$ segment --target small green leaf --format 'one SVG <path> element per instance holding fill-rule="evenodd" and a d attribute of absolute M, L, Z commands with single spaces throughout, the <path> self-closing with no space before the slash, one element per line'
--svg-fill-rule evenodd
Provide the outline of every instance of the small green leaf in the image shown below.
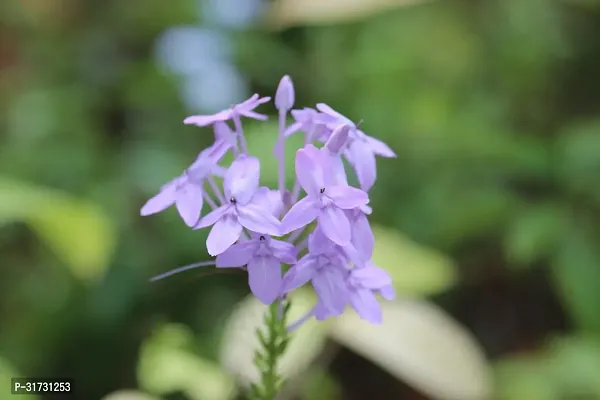
<path fill-rule="evenodd" d="M 231 315 L 225 326 L 221 347 L 221 362 L 225 369 L 237 377 L 243 386 L 250 387 L 251 383 L 259 381 L 260 377 L 253 361 L 254 352 L 260 345 L 255 330 L 264 324 L 263 315 L 268 312 L 269 307 L 261 303 L 254 296 L 248 296 Z M 305 371 L 322 349 L 325 343 L 325 324 L 311 319 L 298 328 L 291 337 L 285 353 L 279 361 L 279 372 L 284 379 L 292 378 Z M 288 323 L 292 323 L 313 307 L 315 299 L 314 295 L 309 289 L 298 289 L 290 297 L 291 306 Z"/>
<path fill-rule="evenodd" d="M 375 264 L 388 271 L 392 278 L 394 286 L 399 293 L 406 294 L 428 295 L 444 291 L 455 283 L 456 279 L 455 267 L 452 261 L 442 254 L 413 242 L 409 238 L 397 231 L 377 226 L 372 226 L 375 237 L 375 248 L 373 258 Z"/>
<path fill-rule="evenodd" d="M 0 177 L 0 223 L 19 221 L 27 223 L 34 232 L 61 258 L 67 263 L 74 275 L 83 280 L 92 281 L 100 278 L 108 265 L 114 249 L 117 234 L 114 224 L 98 207 L 86 201 L 73 197 L 66 193 Z"/>

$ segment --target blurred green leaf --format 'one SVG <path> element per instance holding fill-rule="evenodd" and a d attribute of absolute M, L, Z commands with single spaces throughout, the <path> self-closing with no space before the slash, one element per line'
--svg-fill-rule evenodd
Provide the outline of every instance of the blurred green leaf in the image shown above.
<path fill-rule="evenodd" d="M 600 334 L 600 313 L 597 308 L 600 303 L 600 290 L 598 290 L 598 282 L 600 282 L 600 250 L 594 237 L 594 229 L 586 229 L 584 225 L 585 221 L 581 220 L 576 222 L 572 221 L 571 226 L 566 228 L 563 232 L 557 254 L 552 264 L 553 277 L 564 304 L 569 311 L 571 316 L 580 329 Z"/>
<path fill-rule="evenodd" d="M 550 377 L 550 366 L 547 360 L 544 356 L 517 356 L 504 359 L 495 365 L 495 373 L 496 393 L 498 400 L 520 400 L 524 399 L 533 400 L 559 400 L 560 396 L 553 384 Z"/>
<path fill-rule="evenodd" d="M 565 218 L 565 213 L 561 206 L 556 204 L 543 204 L 530 207 L 516 217 L 507 232 L 505 242 L 505 248 L 509 259 L 519 265 L 525 265 L 535 261 L 540 257 L 551 254 L 555 249 L 564 228 Z"/>
<path fill-rule="evenodd" d="M 393 229 L 388 229 L 378 226 L 374 226 L 373 231 L 376 239 L 373 260 L 375 264 L 387 270 L 391 276 L 395 287 L 399 293 L 406 294 L 431 295 L 445 290 L 456 282 L 456 276 L 455 267 L 452 260 L 440 253 L 413 242 L 406 236 Z"/>
<path fill-rule="evenodd" d="M 257 370 L 253 363 L 254 351 L 259 345 L 255 330 L 263 325 L 263 317 L 268 308 L 253 296 L 249 296 L 234 310 L 226 324 L 221 346 L 221 361 L 226 370 L 235 375 L 244 386 L 248 386 L 259 379 Z M 325 343 L 325 324 L 310 318 L 294 332 L 287 350 L 279 365 L 282 376 L 292 378 L 304 372 L 321 351 Z M 290 323 L 299 318 L 312 308 L 316 300 L 313 292 L 308 289 L 298 289 L 291 296 Z"/>
<path fill-rule="evenodd" d="M 559 179 L 565 187 L 578 194 L 585 194 L 592 195 L 595 200 L 600 204 L 600 186 L 598 183 L 598 174 L 600 170 L 600 136 L 600 119 L 589 120 L 569 127 L 556 143 L 556 148 L 559 155 L 557 169 L 559 173 Z"/>
<path fill-rule="evenodd" d="M 600 343 L 597 338 L 587 337 L 570 336 L 555 339 L 549 343 L 550 364 L 553 367 L 552 374 L 553 381 L 559 385 L 560 391 L 564 394 L 563 398 L 600 398 Z"/>
<path fill-rule="evenodd" d="M 4 393 L 0 394 L 0 399 L 4 400 L 5 399 L 14 398 L 14 395 L 11 395 L 9 387 L 11 378 L 19 377 L 21 376 L 14 367 L 9 361 L 0 356 L 0 382 L 4 382 Z M 40 397 L 36 395 L 27 395 L 27 400 L 36 400 Z"/>
<path fill-rule="evenodd" d="M 320 369 L 315 369 L 308 372 L 306 377 L 303 379 L 302 400 L 335 400 L 341 398 L 341 390 L 340 383 L 330 374 Z"/>
<path fill-rule="evenodd" d="M 218 365 L 193 354 L 192 349 L 195 339 L 190 329 L 183 325 L 169 324 L 156 329 L 152 336 L 143 345 L 138 366 L 138 380 L 142 388 L 151 394 L 164 395 L 180 391 L 194 400 L 224 400 L 235 397 L 236 392 L 234 383 L 228 375 L 224 373 Z"/>
<path fill-rule="evenodd" d="M 116 241 L 116 231 L 111 220 L 100 210 L 95 205 L 62 192 L 53 190 L 6 178 L 0 178 L 0 223 L 19 221 L 27 223 L 52 250 L 67 263 L 74 275 L 83 280 L 92 281 L 100 278 L 106 269 L 110 261 Z"/>
<path fill-rule="evenodd" d="M 248 124 L 248 127 L 244 127 L 247 138 L 249 153 L 258 158 L 261 163 L 261 185 L 267 185 L 273 187 L 277 187 L 278 177 L 278 160 L 274 154 L 274 150 L 278 137 L 278 124 L 274 122 L 267 122 L 260 124 Z M 291 190 L 295 177 L 295 154 L 297 150 L 303 147 L 304 139 L 302 133 L 298 132 L 285 140 L 285 152 L 286 180 L 289 190 Z"/>
<path fill-rule="evenodd" d="M 332 322 L 329 332 L 333 339 L 352 350 L 434 399 L 445 400 L 479 400 L 488 398 L 491 392 L 490 371 L 482 350 L 471 334 L 441 310 L 432 304 L 424 301 L 402 300 L 382 303 L 383 317 L 383 325 L 373 325 L 361 319 L 354 313 L 347 312 Z"/>
<path fill-rule="evenodd" d="M 600 344 L 597 340 L 589 337 L 568 336 L 553 339 L 541 351 L 531 354 L 506 357 L 495 365 L 495 377 L 498 400 L 519 400 L 524 399 L 535 400 L 588 399 L 600 399 Z"/>
<path fill-rule="evenodd" d="M 118 391 L 110 394 L 102 398 L 102 400 L 160 400 L 157 398 L 144 393 L 132 390 L 121 390 L 123 391 Z"/>

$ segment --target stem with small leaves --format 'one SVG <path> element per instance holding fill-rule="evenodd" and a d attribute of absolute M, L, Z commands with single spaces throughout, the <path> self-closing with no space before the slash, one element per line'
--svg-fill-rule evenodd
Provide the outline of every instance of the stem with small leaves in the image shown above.
<path fill-rule="evenodd" d="M 257 329 L 257 335 L 259 339 L 260 348 L 255 351 L 254 363 L 258 368 L 260 375 L 260 382 L 256 384 L 252 384 L 249 398 L 252 400 L 274 400 L 283 386 L 284 380 L 278 370 L 278 363 L 286 350 L 290 340 L 287 328 L 287 319 L 290 307 L 290 302 L 286 299 L 281 299 L 271 304 L 264 319 L 265 327 Z"/>

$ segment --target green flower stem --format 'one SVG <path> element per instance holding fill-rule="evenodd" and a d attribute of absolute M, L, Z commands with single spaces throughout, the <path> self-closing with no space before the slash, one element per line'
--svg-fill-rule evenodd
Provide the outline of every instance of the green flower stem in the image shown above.
<path fill-rule="evenodd" d="M 289 300 L 281 300 L 275 302 L 269 306 L 268 312 L 265 316 L 265 327 L 257 329 L 257 334 L 260 344 L 260 348 L 255 351 L 254 363 L 259 371 L 261 378 L 259 384 L 251 384 L 250 399 L 255 400 L 275 400 L 283 385 L 284 381 L 278 370 L 278 362 L 284 354 L 289 342 L 289 335 L 286 328 L 290 305 Z"/>

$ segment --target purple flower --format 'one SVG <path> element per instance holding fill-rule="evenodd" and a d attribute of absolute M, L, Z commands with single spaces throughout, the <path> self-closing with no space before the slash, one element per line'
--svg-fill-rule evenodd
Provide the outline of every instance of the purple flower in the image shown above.
<path fill-rule="evenodd" d="M 339 184 L 333 170 L 331 158 L 328 154 L 320 151 L 312 145 L 307 145 L 304 149 L 300 149 L 296 154 L 295 168 L 298 181 L 307 194 L 307 196 L 294 205 L 285 216 L 282 222 L 284 234 L 303 227 L 317 219 L 320 226 L 326 237 L 339 245 L 344 246 L 350 244 L 350 224 L 346 215 L 343 210 L 353 209 L 367 204 L 369 200 L 367 194 L 362 190 L 343 184 Z"/>
<path fill-rule="evenodd" d="M 329 136 L 330 131 L 323 122 L 319 118 L 320 113 L 311 108 L 303 108 L 305 109 L 292 110 L 291 113 L 296 122 L 289 126 L 284 133 L 286 138 L 299 131 L 304 131 L 306 134 L 306 143 L 309 143 L 315 140 L 322 141 L 326 141 Z"/>
<path fill-rule="evenodd" d="M 260 98 L 258 94 L 254 94 L 254 95 L 242 103 L 235 105 L 228 109 L 224 110 L 212 115 L 197 115 L 188 117 L 184 120 L 184 124 L 192 124 L 201 127 L 210 125 L 220 121 L 222 122 L 240 117 L 241 116 L 258 120 L 266 120 L 268 116 L 254 112 L 253 110 L 260 105 L 270 101 L 270 97 L 266 97 Z"/>
<path fill-rule="evenodd" d="M 364 261 L 370 260 L 373 254 L 375 240 L 374 235 L 368 220 L 367 215 L 371 215 L 372 209 L 367 205 L 350 210 L 346 210 L 346 214 L 350 222 L 351 230 L 351 244 L 356 250 L 360 259 Z"/>
<path fill-rule="evenodd" d="M 286 75 L 281 80 L 278 86 L 275 96 L 275 104 L 278 109 L 285 111 L 289 111 L 293 107 L 295 99 L 295 94 L 294 87 L 292 81 L 290 77 Z"/>
<path fill-rule="evenodd" d="M 376 155 L 388 158 L 393 158 L 397 155 L 383 142 L 367 135 L 362 131 L 349 119 L 325 104 L 319 103 L 316 108 L 322 113 L 320 117 L 329 129 L 334 129 L 340 125 L 347 125 L 350 127 L 348 143 L 344 154 L 355 170 L 362 189 L 366 191 L 371 189 L 376 179 L 376 166 L 375 157 Z"/>
<path fill-rule="evenodd" d="M 309 241 L 309 252 L 294 265 L 284 276 L 282 291 L 286 293 L 299 287 L 310 281 L 321 303 L 328 315 L 333 316 L 341 314 L 344 310 L 349 299 L 346 278 L 349 272 L 348 267 L 349 260 L 341 249 L 329 240 L 317 229 L 311 235 Z"/>
<path fill-rule="evenodd" d="M 355 267 L 351 270 L 346 279 L 347 291 L 347 301 L 358 314 L 362 318 L 374 324 L 382 324 L 382 313 L 381 308 L 375 294 L 378 293 L 387 300 L 393 300 L 395 297 L 395 293 L 390 276 L 386 271 L 369 262 L 363 267 Z M 324 320 L 330 317 L 334 317 L 340 314 L 331 312 L 323 302 L 319 299 L 312 312 L 317 320 Z"/>
<path fill-rule="evenodd" d="M 381 308 L 374 293 L 380 293 L 386 300 L 393 300 L 395 297 L 395 291 L 393 287 L 391 278 L 386 271 L 369 262 L 365 265 L 367 266 L 352 269 L 347 281 L 349 290 L 349 302 L 361 318 L 365 319 L 374 324 L 380 324 L 382 321 L 382 315 Z"/>
<path fill-rule="evenodd" d="M 281 271 L 281 263 L 290 264 L 296 264 L 296 248 L 291 244 L 270 238 L 270 236 L 253 233 L 253 239 L 235 244 L 216 257 L 216 264 L 218 268 L 239 267 L 247 265 L 249 284 L 252 293 L 265 304 L 271 304 L 281 293 L 282 276 Z"/>
<path fill-rule="evenodd" d="M 203 181 L 210 175 L 220 175 L 220 167 L 216 165 L 215 148 L 209 147 L 202 152 L 191 166 L 185 170 L 183 174 L 162 186 L 160 192 L 145 203 L 140 212 L 142 216 L 146 216 L 160 212 L 175 204 L 179 214 L 187 226 L 193 227 L 198 221 L 200 217 L 203 204 Z"/>
<path fill-rule="evenodd" d="M 223 186 L 228 203 L 214 210 L 202 218 L 193 229 L 199 229 L 213 225 L 207 240 L 207 249 L 210 255 L 215 256 L 222 253 L 240 238 L 244 227 L 254 232 L 276 236 L 280 236 L 280 222 L 270 211 L 261 206 L 262 197 L 253 202 L 253 198 L 258 191 L 260 168 L 260 164 L 257 158 L 244 155 L 239 155 L 225 174 Z"/>

